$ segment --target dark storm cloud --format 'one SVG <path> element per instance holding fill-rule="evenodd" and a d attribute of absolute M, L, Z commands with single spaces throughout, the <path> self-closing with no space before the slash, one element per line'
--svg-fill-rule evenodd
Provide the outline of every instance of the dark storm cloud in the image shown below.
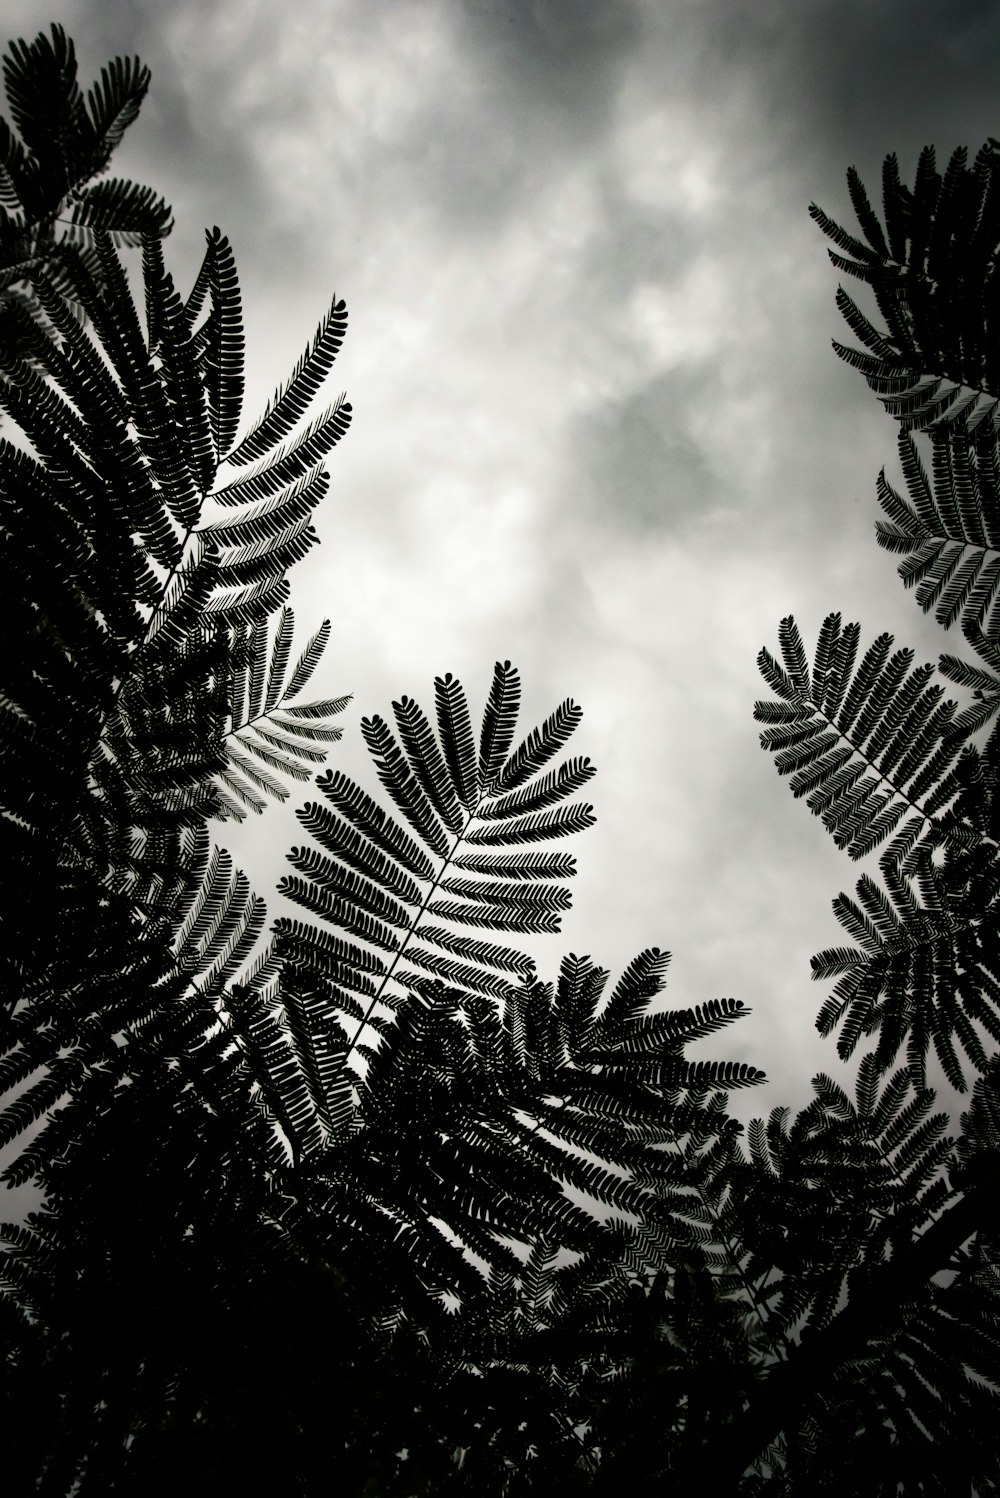
<path fill-rule="evenodd" d="M 687 368 L 670 371 L 651 379 L 636 393 L 576 417 L 569 428 L 566 447 L 572 462 L 572 474 L 564 493 L 563 517 L 596 525 L 605 545 L 610 535 L 630 544 L 654 531 L 682 538 L 692 531 L 724 500 L 723 486 L 707 464 L 704 448 L 685 430 L 684 409 L 711 380 Z"/>
<path fill-rule="evenodd" d="M 622 66 L 634 53 L 642 37 L 641 7 L 632 0 L 577 0 L 570 6 L 562 0 L 464 0 L 468 45 L 487 59 L 506 77 L 507 89 L 529 109 L 562 113 L 578 136 L 581 131 L 585 139 L 602 129 L 615 100 Z"/>
<path fill-rule="evenodd" d="M 1000 75 L 1000 11 L 991 0 L 955 3 L 951 0 L 911 0 L 875 5 L 856 0 L 841 4 L 806 4 L 801 7 L 794 51 L 799 71 L 794 81 L 796 109 L 808 132 L 849 161 L 861 156 L 877 165 L 888 151 L 897 151 L 902 169 L 913 171 L 920 148 L 933 143 L 945 157 L 956 145 L 968 145 L 974 153 L 988 136 L 1000 130 L 1000 114 L 992 105 Z"/>
<path fill-rule="evenodd" d="M 794 131 L 802 164 L 818 182 L 825 163 L 840 176 L 849 164 L 856 164 L 872 195 L 877 195 L 881 163 L 887 153 L 897 152 L 902 170 L 910 177 L 922 146 L 932 143 L 945 160 L 955 146 L 967 145 L 973 154 L 989 135 L 1000 133 L 1000 112 L 994 104 L 1000 70 L 1000 10 L 992 0 L 837 0 L 755 0 L 754 5 L 736 6 L 725 0 L 708 0 L 674 14 L 652 5 L 649 13 L 666 33 L 679 18 L 685 33 L 685 51 L 694 71 L 693 88 L 723 94 L 739 79 L 750 82 L 776 132 Z"/>
<path fill-rule="evenodd" d="M 478 234 L 526 208 L 552 181 L 600 142 L 616 118 L 624 78 L 649 61 L 666 97 L 697 98 L 724 115 L 731 93 L 743 87 L 754 94 L 773 138 L 752 142 L 801 179 L 785 184 L 797 197 L 825 196 L 818 185 L 855 162 L 874 191 L 883 155 L 894 149 L 908 174 L 922 145 L 933 141 L 943 156 L 960 143 L 974 151 L 990 133 L 1000 133 L 1000 112 L 993 107 L 1000 60 L 1000 9 L 990 0 L 795 0 L 759 0 L 740 6 L 728 0 L 573 0 L 457 0 L 415 7 L 441 19 L 440 43 L 450 51 L 451 86 L 428 91 L 396 148 L 399 172 L 424 180 L 438 213 Z M 270 236 L 266 188 L 255 155 L 255 122 L 232 105 L 232 86 L 249 75 L 270 76 L 272 16 L 266 7 L 243 3 L 212 6 L 212 17 L 229 17 L 230 25 L 179 29 L 174 24 L 190 7 L 140 0 L 76 0 L 52 8 L 95 62 L 119 52 L 137 52 L 153 69 L 154 85 L 142 116 L 142 151 L 160 180 L 182 195 L 185 173 L 226 184 L 228 221 Z M 414 8 L 410 0 L 382 0 L 374 7 L 332 7 L 307 14 L 304 25 L 316 34 L 312 56 L 330 48 L 336 69 L 349 67 L 355 38 L 380 33 L 389 41 Z M 303 102 L 293 78 L 280 71 L 262 91 L 259 127 Z M 7 5 L 8 31 L 29 34 L 44 22 L 27 3 Z M 790 160 L 779 147 L 790 134 L 797 143 Z M 734 158 L 747 148 L 746 140 L 732 139 Z"/>
<path fill-rule="evenodd" d="M 576 0 L 572 6 L 554 0 L 447 0 L 425 7 L 439 21 L 438 49 L 448 51 L 450 66 L 441 86 L 428 89 L 415 108 L 405 132 L 380 159 L 379 169 L 399 178 L 403 193 L 417 191 L 437 217 L 468 238 L 488 237 L 509 219 L 530 214 L 558 180 L 601 144 L 613 122 L 622 76 L 642 41 L 641 6 L 634 0 Z M 387 40 L 412 10 L 411 0 L 386 0 L 377 8 Z"/>

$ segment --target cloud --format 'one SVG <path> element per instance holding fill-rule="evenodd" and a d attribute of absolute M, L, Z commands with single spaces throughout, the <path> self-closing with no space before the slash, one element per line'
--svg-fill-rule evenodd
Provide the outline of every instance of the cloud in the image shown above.
<path fill-rule="evenodd" d="M 884 154 L 895 149 L 909 172 L 915 168 L 917 152 L 931 142 L 944 153 L 963 143 L 975 150 L 996 128 L 995 93 L 1000 44 L 1000 18 L 989 0 L 888 0 L 875 6 L 866 0 L 760 0 L 752 6 L 733 6 L 725 0 L 706 0 L 680 7 L 662 7 L 648 0 L 647 33 L 656 29 L 661 47 L 674 34 L 689 66 L 692 91 L 707 101 L 750 89 L 758 100 L 760 117 L 773 142 L 784 145 L 782 167 L 814 194 L 817 173 L 827 164 L 837 177 L 854 160 L 864 176 L 877 177 Z M 806 184 L 796 171 L 796 158 L 812 180 Z"/>
<path fill-rule="evenodd" d="M 566 444 L 569 473 L 563 480 L 559 523 L 595 527 L 602 545 L 633 547 L 638 537 L 659 535 L 684 536 L 701 525 L 707 512 L 725 500 L 721 483 L 710 467 L 703 447 L 692 437 L 684 413 L 711 381 L 706 374 L 683 369 L 653 378 L 637 392 L 618 401 L 608 400 L 572 418 Z"/>
<path fill-rule="evenodd" d="M 483 58 L 490 70 L 502 78 L 502 91 L 514 109 L 519 103 L 526 114 L 560 117 L 565 128 L 584 149 L 594 135 L 602 134 L 613 108 L 623 65 L 634 56 L 643 39 L 643 9 L 632 0 L 577 0 L 571 8 L 555 0 L 466 0 L 461 8 L 464 17 L 463 36 L 472 54 Z"/>

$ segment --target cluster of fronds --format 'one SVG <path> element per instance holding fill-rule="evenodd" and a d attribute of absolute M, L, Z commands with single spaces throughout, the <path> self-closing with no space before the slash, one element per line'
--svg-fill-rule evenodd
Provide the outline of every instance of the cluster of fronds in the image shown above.
<path fill-rule="evenodd" d="M 776 698 L 756 704 L 762 746 L 840 846 L 858 860 L 881 848 L 878 871 L 833 900 L 834 913 L 856 945 L 829 949 L 812 959 L 814 979 L 839 979 L 816 1022 L 823 1035 L 839 1030 L 838 1050 L 845 1059 L 863 1045 L 855 1102 L 821 1076 L 815 1101 L 792 1122 L 778 1113 L 750 1129 L 751 1175 L 736 1171 L 727 1207 L 744 1195 L 739 1242 L 778 1350 L 762 1391 L 734 1416 L 721 1477 L 754 1492 L 997 1492 L 996 1400 L 1000 1382 L 1000 1322 L 993 1199 L 1000 1177 L 996 1076 L 1000 1020 L 1000 943 L 997 932 L 1000 734 L 994 720 L 1000 698 L 1000 511 L 998 505 L 1000 377 L 993 326 L 1000 225 L 996 142 L 989 141 L 969 168 L 962 149 L 938 175 L 932 148 L 922 152 L 913 189 L 901 182 L 895 156 L 885 160 L 881 222 L 853 168 L 847 181 L 863 239 L 847 231 L 814 206 L 811 215 L 837 245 L 832 262 L 870 287 L 885 326 L 878 329 L 842 288 L 837 303 L 865 352 L 834 344 L 899 422 L 899 453 L 908 499 L 879 475 L 878 544 L 902 556 L 899 576 L 945 629 L 958 623 L 977 660 L 941 654 L 937 675 L 973 694 L 966 709 L 948 697 L 931 664 L 913 668 L 913 652 L 880 635 L 858 660 L 861 627 L 827 616 L 810 662 L 793 618 L 781 621 L 779 658 L 762 649 L 757 663 Z M 929 1055 L 959 1092 L 977 1072 L 972 1107 L 952 1140 L 925 1079 Z"/>

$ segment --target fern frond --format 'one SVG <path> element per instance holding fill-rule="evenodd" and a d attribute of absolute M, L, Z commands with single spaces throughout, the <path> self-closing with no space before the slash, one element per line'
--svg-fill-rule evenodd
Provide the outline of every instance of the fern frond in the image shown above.
<path fill-rule="evenodd" d="M 330 699 L 320 703 L 296 704 L 287 700 L 308 681 L 317 663 L 329 631 L 329 620 L 317 631 L 287 682 L 287 671 L 294 631 L 294 614 L 287 606 L 283 608 L 269 646 L 267 626 L 263 619 L 251 627 L 244 626 L 233 643 L 238 645 L 238 661 L 231 685 L 230 727 L 223 742 L 229 763 L 216 782 L 221 788 L 237 792 L 242 803 L 224 800 L 218 814 L 223 819 L 245 817 L 244 804 L 259 813 L 267 804 L 253 788 L 283 800 L 289 794 L 280 781 L 267 775 L 247 755 L 279 774 L 298 780 L 311 779 L 316 764 L 325 760 L 325 751 L 315 745 L 340 738 L 341 729 L 329 726 L 329 719 L 342 710 L 350 698 Z M 299 715 L 322 722 L 323 726 L 303 728 L 294 716 Z"/>
<path fill-rule="evenodd" d="M 765 677 L 793 702 L 755 704 L 756 721 L 777 724 L 760 735 L 761 746 L 774 753 L 778 774 L 788 775 L 794 796 L 806 796 L 811 811 L 820 816 L 836 842 L 856 859 L 867 855 L 891 834 L 908 811 L 924 809 L 923 836 L 935 835 L 934 813 L 939 812 L 961 747 L 954 720 L 957 704 L 943 698 L 943 687 L 927 685 L 934 669 L 928 664 L 911 670 L 912 652 L 904 649 L 891 655 L 892 637 L 884 633 L 873 642 L 852 675 L 860 631 L 855 623 L 842 628 L 839 613 L 824 620 L 811 673 L 793 620 L 782 621 L 785 668 L 781 673 L 769 656 L 761 668 Z"/>
<path fill-rule="evenodd" d="M 381 718 L 364 720 L 363 733 L 382 781 L 403 822 L 376 807 L 360 788 L 340 776 L 316 781 L 331 805 L 310 805 L 299 815 L 304 827 L 321 841 L 325 857 L 297 848 L 291 856 L 298 873 L 282 882 L 281 890 L 340 928 L 441 978 L 468 994 L 504 995 L 511 983 L 496 973 L 530 973 L 533 964 L 523 954 L 450 931 L 438 921 L 501 931 L 554 931 L 570 895 L 557 881 L 573 871 L 572 859 L 549 854 L 502 856 L 472 852 L 481 843 L 501 849 L 578 830 L 593 820 L 588 809 L 555 804 L 543 812 L 502 820 L 492 814 L 510 782 L 509 763 L 494 773 L 492 789 L 477 790 L 479 772 L 471 723 L 461 686 L 451 677 L 437 678 L 439 739 L 416 704 L 406 697 L 395 705 L 402 745 Z M 519 784 L 527 783 L 578 722 L 579 712 L 565 706 L 512 757 Z M 503 712 L 508 743 L 513 733 L 506 707 L 517 697 L 517 673 L 500 666 L 494 678 L 494 698 L 479 742 L 490 741 L 489 714 Z M 537 796 L 545 803 L 564 802 L 580 782 L 578 768 L 548 776 Z M 367 1025 L 376 1000 L 395 1009 L 401 996 L 382 983 L 364 1016 Z M 341 1002 L 336 987 L 345 974 L 342 962 L 326 990 L 335 1009 Z M 516 809 L 533 803 L 529 785 Z M 354 1024 L 353 1039 L 361 1042 L 364 1027 Z M 363 920 L 350 906 L 360 901 L 365 913 Z M 295 962 L 307 960 L 300 944 Z M 411 981 L 401 966 L 398 980 Z"/>
<path fill-rule="evenodd" d="M 894 868 L 885 891 L 866 875 L 858 882 L 859 905 L 842 893 L 834 902 L 834 913 L 863 950 L 831 949 L 811 959 L 814 979 L 842 974 L 821 1017 L 822 1034 L 843 1025 L 838 1050 L 846 1059 L 864 1035 L 880 1032 L 876 1061 L 884 1067 L 905 1041 L 916 1076 L 922 1078 L 928 1050 L 932 1045 L 953 1086 L 962 1091 L 967 1086 L 952 1040 L 956 1036 L 967 1057 L 978 1067 L 983 1056 L 982 1045 L 968 1019 L 974 1019 L 991 1033 L 1000 1033 L 1000 966 L 989 934 L 996 891 L 989 863 L 972 875 L 959 903 L 952 892 L 953 878 L 933 871 L 924 849 L 915 882 Z"/>
<path fill-rule="evenodd" d="M 269 403 L 264 415 L 226 456 L 228 462 L 242 465 L 264 456 L 291 431 L 303 415 L 307 412 L 330 370 L 346 334 L 347 319 L 345 302 L 334 297 L 327 313 L 289 378 Z"/>

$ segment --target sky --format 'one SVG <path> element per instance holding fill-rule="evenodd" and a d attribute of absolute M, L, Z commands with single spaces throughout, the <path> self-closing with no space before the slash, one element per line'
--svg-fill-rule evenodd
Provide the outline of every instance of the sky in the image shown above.
<path fill-rule="evenodd" d="M 848 1076 L 813 1021 L 832 984 L 810 982 L 810 955 L 848 940 L 829 907 L 860 875 L 760 750 L 752 703 L 769 694 L 754 659 L 792 613 L 810 650 L 828 611 L 861 621 L 863 645 L 887 629 L 925 661 L 965 646 L 923 616 L 874 538 L 876 473 L 896 474 L 895 428 L 859 376 L 833 355 L 830 338 L 852 341 L 833 304 L 839 277 L 806 210 L 812 200 L 853 228 L 844 172 L 853 163 L 877 196 L 883 156 L 894 150 L 909 181 L 922 146 L 977 148 L 999 129 L 1000 7 L 966 0 L 297 0 L 295 5 L 223 0 L 0 0 L 0 41 L 60 20 L 76 44 L 84 84 L 112 54 L 136 53 L 152 68 L 152 89 L 112 168 L 159 190 L 175 208 L 166 261 L 183 289 L 191 283 L 212 224 L 230 236 L 239 267 L 248 344 L 247 421 L 288 373 L 335 293 L 347 300 L 350 330 L 330 382 L 353 402 L 354 425 L 330 458 L 331 487 L 316 520 L 321 542 L 289 575 L 301 640 L 327 616 L 334 626 L 318 689 L 354 695 L 329 762 L 377 792 L 357 724 L 405 693 L 431 707 L 435 675 L 455 672 L 479 715 L 498 658 L 522 672 L 524 733 L 568 696 L 585 710 L 568 752 L 593 758 L 596 827 L 562 844 L 579 862 L 563 933 L 535 943 L 541 977 L 555 978 L 564 952 L 586 952 L 615 975 L 647 945 L 672 951 L 665 1002 L 687 1006 L 731 995 L 754 1012 L 691 1052 L 745 1061 L 767 1072 L 769 1085 L 732 1098 L 741 1118 L 806 1099 L 816 1071 Z M 219 832 L 275 915 L 294 911 L 272 896 L 307 788 L 288 805 Z"/>

